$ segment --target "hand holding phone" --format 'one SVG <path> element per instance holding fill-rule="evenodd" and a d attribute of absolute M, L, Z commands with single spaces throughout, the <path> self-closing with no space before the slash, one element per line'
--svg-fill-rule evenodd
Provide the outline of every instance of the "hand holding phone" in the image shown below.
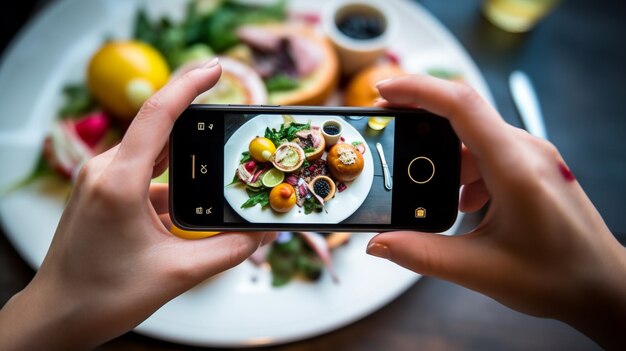
<path fill-rule="evenodd" d="M 397 229 L 413 229 L 425 231 L 444 231 L 454 223 L 458 210 L 460 162 L 460 143 L 447 120 L 422 110 L 401 110 L 312 107 L 228 106 L 191 105 L 175 123 L 170 140 L 170 212 L 174 225 L 186 230 L 296 230 L 345 231 L 383 231 Z M 367 127 L 369 117 L 384 118 L 389 123 L 385 129 L 377 131 Z"/>

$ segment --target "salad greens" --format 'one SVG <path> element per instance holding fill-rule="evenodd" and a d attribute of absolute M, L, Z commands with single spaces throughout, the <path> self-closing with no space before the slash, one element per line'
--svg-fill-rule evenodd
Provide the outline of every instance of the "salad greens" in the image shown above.
<path fill-rule="evenodd" d="M 320 212 L 324 209 L 323 205 L 312 196 L 305 200 L 303 205 L 304 211 L 305 214 L 309 214 L 313 212 Z"/>
<path fill-rule="evenodd" d="M 59 114 L 62 118 L 69 117 L 76 117 L 81 116 L 91 111 L 96 107 L 96 103 L 85 83 L 77 83 L 73 84 L 68 84 L 63 87 L 64 103 L 60 109 Z"/>
<path fill-rule="evenodd" d="M 300 236 L 292 235 L 288 240 L 281 242 L 275 242 L 271 247 L 267 257 L 268 262 L 271 266 L 272 278 L 272 286 L 277 287 L 282 286 L 288 283 L 292 278 L 298 274 L 304 275 L 307 279 L 314 280 L 318 279 L 322 273 L 323 264 L 321 260 L 305 242 Z"/>
<path fill-rule="evenodd" d="M 435 77 L 447 80 L 451 80 L 463 78 L 460 72 L 454 71 L 448 69 L 440 68 L 431 68 L 427 70 L 427 74 Z"/>
<path fill-rule="evenodd" d="M 246 189 L 249 199 L 241 205 L 241 208 L 247 208 L 255 206 L 256 204 L 260 204 L 262 208 L 264 208 L 269 205 L 269 193 L 270 193 L 269 189 L 266 189 L 256 192 L 249 189 Z"/>
<path fill-rule="evenodd" d="M 240 155 L 242 155 L 241 160 L 240 158 L 239 164 L 245 163 L 246 162 L 250 160 L 251 160 L 251 156 L 249 152 L 250 151 L 245 151 Z"/>
<path fill-rule="evenodd" d="M 290 141 L 296 138 L 296 133 L 303 130 L 307 130 L 311 129 L 311 123 L 298 123 L 289 115 L 283 115 L 283 122 L 278 129 L 266 127 L 264 136 L 272 141 L 276 147 L 285 142 Z M 248 208 L 253 207 L 259 204 L 264 208 L 269 205 L 269 194 L 271 189 L 264 186 L 261 181 L 260 175 L 255 184 L 246 183 L 246 191 L 249 198 L 239 207 L 244 208 Z M 305 215 L 314 212 L 321 212 L 323 206 L 316 201 L 313 197 L 307 199 L 304 204 Z M 239 162 L 239 166 L 252 160 L 249 151 L 243 151 Z M 231 182 L 226 187 L 236 184 L 244 184 L 236 173 Z M 305 148 L 304 151 L 309 152 L 314 150 L 314 148 Z M 303 164 L 308 168 L 309 162 L 305 161 Z M 255 165 L 255 171 L 257 170 Z"/>
<path fill-rule="evenodd" d="M 266 87 L 268 92 L 285 91 L 294 89 L 298 87 L 300 83 L 296 79 L 285 74 L 279 74 L 268 78 L 265 82 Z"/>
<path fill-rule="evenodd" d="M 166 17 L 155 20 L 151 20 L 144 9 L 139 11 L 136 18 L 134 32 L 134 37 L 153 46 L 163 54 L 171 68 L 176 68 L 190 58 L 200 58 L 211 56 L 214 51 L 218 53 L 224 52 L 239 43 L 236 33 L 237 28 L 241 25 L 284 21 L 286 17 L 286 0 L 280 0 L 269 6 L 256 6 L 241 4 L 231 0 L 197 0 L 189 2 L 184 20 L 176 24 Z"/>
<path fill-rule="evenodd" d="M 285 127 L 285 123 L 281 124 L 280 129 L 277 131 L 276 129 L 267 127 L 266 128 L 264 136 L 272 141 L 276 147 L 287 141 L 290 141 L 296 138 L 296 133 L 300 131 L 305 130 L 311 129 L 310 123 L 297 123 L 293 122 L 289 123 L 287 127 Z"/>

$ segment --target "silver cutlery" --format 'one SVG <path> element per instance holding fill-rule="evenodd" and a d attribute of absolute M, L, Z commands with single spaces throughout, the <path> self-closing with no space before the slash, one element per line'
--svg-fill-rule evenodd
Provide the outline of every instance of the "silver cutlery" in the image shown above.
<path fill-rule="evenodd" d="M 382 146 L 380 143 L 376 143 L 376 148 L 380 157 L 383 171 L 384 183 L 385 189 L 387 190 L 391 190 L 392 188 L 392 180 L 386 160 Z"/>
<path fill-rule="evenodd" d="M 544 139 L 548 138 L 542 114 L 536 93 L 528 76 L 523 71 L 513 71 L 509 78 L 509 86 L 513 99 L 518 110 L 524 127 L 530 134 Z"/>

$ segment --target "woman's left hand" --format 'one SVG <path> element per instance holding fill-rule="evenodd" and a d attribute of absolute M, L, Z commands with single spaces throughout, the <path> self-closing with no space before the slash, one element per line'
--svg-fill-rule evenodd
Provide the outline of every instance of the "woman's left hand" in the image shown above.
<path fill-rule="evenodd" d="M 63 214 L 47 256 L 32 282 L 4 306 L 0 318 L 0 349 L 84 349 L 93 347 L 130 330 L 170 300 L 208 278 L 240 263 L 253 253 L 266 237 L 265 233 L 232 233 L 191 241 L 172 236 L 163 222 L 168 216 L 168 186 L 151 185 L 151 179 L 165 170 L 168 163 L 167 142 L 174 122 L 197 95 L 211 88 L 220 78 L 221 68 L 215 60 L 172 81 L 144 103 L 119 145 L 87 162 L 80 171 L 73 193 Z"/>

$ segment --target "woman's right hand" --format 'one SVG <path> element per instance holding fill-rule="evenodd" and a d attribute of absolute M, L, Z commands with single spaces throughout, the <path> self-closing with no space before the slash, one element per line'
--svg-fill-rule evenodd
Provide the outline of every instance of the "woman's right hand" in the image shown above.
<path fill-rule="evenodd" d="M 371 240 L 367 253 L 386 258 L 416 272 L 448 280 L 485 294 L 519 311 L 533 315 L 560 319 L 579 329 L 606 347 L 617 347 L 626 322 L 626 251 L 614 237 L 554 146 L 506 123 L 493 108 L 468 86 L 423 76 L 405 76 L 379 83 L 378 88 L 383 99 L 377 105 L 385 107 L 420 107 L 447 118 L 464 144 L 463 150 L 461 211 L 475 211 L 489 201 L 489 208 L 483 222 L 470 233 L 451 237 L 434 234 L 410 232 L 393 232 L 380 234 Z"/>

